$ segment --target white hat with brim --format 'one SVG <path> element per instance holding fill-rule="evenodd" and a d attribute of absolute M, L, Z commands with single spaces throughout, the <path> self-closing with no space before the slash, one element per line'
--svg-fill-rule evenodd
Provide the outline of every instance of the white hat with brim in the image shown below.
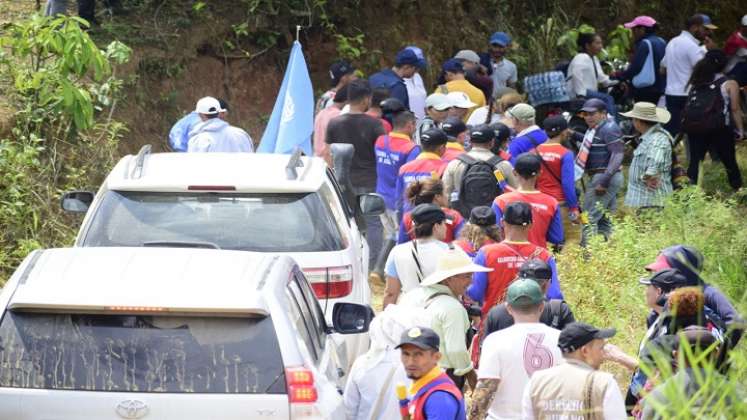
<path fill-rule="evenodd" d="M 444 111 L 448 109 L 452 106 L 449 98 L 445 94 L 439 93 L 433 93 L 426 98 L 426 108 L 433 108 L 439 111 Z"/>
<path fill-rule="evenodd" d="M 639 102 L 634 104 L 634 106 L 632 110 L 626 113 L 620 113 L 624 117 L 665 124 L 671 120 L 671 113 L 665 109 L 657 107 L 655 104 L 647 102 Z"/>
<path fill-rule="evenodd" d="M 428 286 L 437 284 L 449 278 L 460 274 L 480 272 L 490 272 L 494 269 L 475 264 L 472 260 L 461 248 L 456 247 L 441 254 L 437 266 L 436 271 L 431 274 L 421 281 L 421 285 Z"/>
<path fill-rule="evenodd" d="M 449 100 L 452 107 L 468 109 L 478 106 L 471 101 L 469 97 L 466 93 L 458 91 L 454 91 L 456 92 L 451 92 L 447 94 Z"/>

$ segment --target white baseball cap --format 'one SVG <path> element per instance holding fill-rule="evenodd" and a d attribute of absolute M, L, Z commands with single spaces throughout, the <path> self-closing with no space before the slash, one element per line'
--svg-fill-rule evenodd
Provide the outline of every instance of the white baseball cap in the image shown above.
<path fill-rule="evenodd" d="M 209 97 L 204 97 L 199 100 L 196 105 L 195 112 L 200 113 L 198 114 L 213 115 L 217 114 L 223 111 L 219 101 L 215 98 L 207 96 Z"/>
<path fill-rule="evenodd" d="M 427 97 L 425 102 L 426 108 L 433 108 L 439 111 L 444 111 L 452 107 L 450 100 L 447 96 L 441 93 L 433 93 Z"/>
<path fill-rule="evenodd" d="M 478 105 L 472 102 L 467 94 L 463 92 L 451 92 L 446 95 L 452 107 L 468 109 Z"/>
<path fill-rule="evenodd" d="M 741 20 L 741 25 L 743 26 L 747 26 L 747 15 L 744 15 Z"/>
<path fill-rule="evenodd" d="M 478 54 L 472 50 L 460 50 L 453 58 L 455 59 L 467 61 L 474 63 L 480 63 L 480 58 Z"/>

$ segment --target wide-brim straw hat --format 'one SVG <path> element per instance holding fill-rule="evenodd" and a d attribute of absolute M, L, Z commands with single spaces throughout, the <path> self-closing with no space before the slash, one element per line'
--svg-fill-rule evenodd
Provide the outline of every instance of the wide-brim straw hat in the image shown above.
<path fill-rule="evenodd" d="M 421 285 L 427 286 L 437 284 L 451 277 L 461 274 L 479 272 L 490 272 L 494 270 L 474 263 L 472 260 L 461 248 L 455 247 L 443 253 L 442 253 L 438 261 L 436 271 L 431 274 L 421 281 Z"/>
<path fill-rule="evenodd" d="M 621 115 L 625 117 L 665 124 L 671 120 L 671 113 L 665 109 L 657 107 L 655 104 L 647 102 L 636 102 L 632 110 L 626 113 L 621 113 Z"/>

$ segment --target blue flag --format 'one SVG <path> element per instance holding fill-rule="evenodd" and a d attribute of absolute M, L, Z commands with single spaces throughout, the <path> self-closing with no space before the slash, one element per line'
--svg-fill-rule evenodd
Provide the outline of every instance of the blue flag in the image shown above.
<path fill-rule="evenodd" d="M 311 137 L 313 131 L 314 115 L 314 101 L 312 85 L 300 43 L 295 41 L 291 52 L 289 61 L 276 102 L 257 151 L 267 153 L 290 154 L 299 146 L 308 156 L 312 156 Z"/>

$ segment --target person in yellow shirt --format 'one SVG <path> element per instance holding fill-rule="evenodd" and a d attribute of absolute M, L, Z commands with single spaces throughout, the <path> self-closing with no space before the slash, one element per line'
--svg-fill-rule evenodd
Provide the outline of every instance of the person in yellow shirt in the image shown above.
<path fill-rule="evenodd" d="M 465 77 L 465 72 L 461 61 L 456 59 L 449 59 L 443 64 L 442 68 L 445 77 L 446 83 L 437 87 L 436 91 L 445 94 L 453 92 L 464 92 L 475 105 L 467 113 L 463 119 L 465 122 L 473 110 L 486 105 L 486 98 L 482 91 L 468 82 Z"/>

